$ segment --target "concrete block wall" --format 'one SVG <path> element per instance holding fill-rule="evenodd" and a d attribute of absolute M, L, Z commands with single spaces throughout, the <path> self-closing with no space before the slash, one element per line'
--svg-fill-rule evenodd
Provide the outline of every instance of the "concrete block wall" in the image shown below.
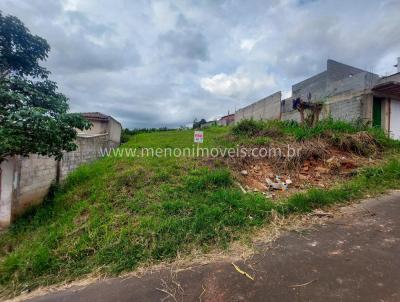
<path fill-rule="evenodd" d="M 346 94 L 336 97 L 328 98 L 324 104 L 320 115 L 320 119 L 331 117 L 338 120 L 353 121 L 360 119 L 369 120 L 369 118 L 367 110 L 370 109 L 367 105 L 366 100 L 367 96 L 359 94 Z M 282 112 L 282 120 L 292 120 L 300 122 L 300 113 L 296 110 L 289 110 L 291 111 Z"/>
<path fill-rule="evenodd" d="M 5 227 L 10 223 L 11 219 L 12 205 L 10 201 L 13 197 L 14 193 L 14 189 L 16 188 L 16 182 L 14 182 L 15 176 L 16 166 L 16 162 L 13 158 L 9 158 L 0 164 L 0 223 L 0 228 Z"/>
<path fill-rule="evenodd" d="M 292 99 L 300 97 L 304 100 L 308 100 L 308 94 L 311 93 L 311 100 L 319 100 L 325 96 L 327 85 L 327 71 L 318 74 L 292 86 Z"/>
<path fill-rule="evenodd" d="M 356 75 L 356 74 L 365 72 L 366 71 L 349 65 L 345 64 L 329 59 L 327 61 L 327 78 L 328 82 L 333 82 L 344 78 L 348 78 L 351 75 Z"/>
<path fill-rule="evenodd" d="M 379 78 L 378 76 L 368 72 L 361 72 L 350 77 L 346 77 L 335 81 L 328 82 L 326 94 L 328 96 L 334 96 L 342 93 L 354 91 L 364 91 L 370 89 L 378 82 Z"/>
<path fill-rule="evenodd" d="M 296 110 L 291 110 L 293 111 L 283 112 L 281 118 L 283 120 L 291 120 L 299 122 L 301 122 L 300 113 Z"/>
<path fill-rule="evenodd" d="M 76 143 L 78 147 L 76 151 L 65 153 L 60 163 L 60 178 L 61 180 L 65 179 L 68 174 L 75 169 L 81 164 L 90 162 L 100 157 L 101 157 L 101 149 L 116 147 L 117 144 L 109 140 L 107 134 L 90 137 L 77 137 Z"/>
<path fill-rule="evenodd" d="M 288 98 L 281 101 L 281 110 L 282 114 L 293 111 L 293 98 Z"/>
<path fill-rule="evenodd" d="M 40 202 L 42 198 L 46 195 L 51 184 L 56 179 L 57 169 L 57 161 L 53 158 L 37 155 L 31 155 L 28 157 L 23 157 L 18 159 L 18 170 L 17 174 L 18 180 L 18 185 L 16 189 L 16 195 L 13 203 L 12 216 L 18 216 L 27 208 Z"/>
<path fill-rule="evenodd" d="M 327 67 L 326 71 L 320 73 L 292 86 L 292 99 L 299 97 L 304 100 L 308 100 L 308 95 L 311 94 L 311 101 L 325 101 L 328 97 L 348 91 L 359 91 L 369 89 L 378 82 L 379 76 L 361 69 L 332 60 L 327 60 Z"/>
<path fill-rule="evenodd" d="M 281 111 L 280 106 L 281 108 L 281 91 L 279 91 L 250 105 L 240 109 L 235 113 L 235 122 L 239 122 L 240 120 L 247 119 L 263 120 L 268 119 L 279 119 Z"/>
<path fill-rule="evenodd" d="M 363 110 L 362 105 L 362 96 L 353 97 L 352 98 L 339 101 L 332 102 L 325 105 L 326 109 L 323 111 L 324 115 L 320 117 L 324 118 L 331 117 L 336 120 L 355 121 L 361 118 Z"/>
<path fill-rule="evenodd" d="M 13 219 L 23 213 L 27 208 L 40 203 L 47 194 L 51 184 L 55 182 L 58 174 L 61 180 L 65 179 L 68 174 L 82 164 L 95 160 L 102 156 L 101 149 L 117 147 L 119 145 L 110 140 L 108 134 L 87 137 L 78 137 L 76 143 L 78 147 L 76 151 L 65 153 L 63 159 L 58 163 L 54 158 L 35 155 L 31 155 L 28 157 L 16 157 L 10 158 L 1 164 L 1 173 L 0 216 L 0 228 L 9 225 Z"/>

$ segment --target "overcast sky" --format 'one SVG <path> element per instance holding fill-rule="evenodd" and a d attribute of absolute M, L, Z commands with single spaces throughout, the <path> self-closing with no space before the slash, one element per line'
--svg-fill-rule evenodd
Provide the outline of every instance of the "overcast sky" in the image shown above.
<path fill-rule="evenodd" d="M 45 64 L 52 73 L 52 79 L 58 82 L 61 91 L 69 97 L 72 111 L 98 111 L 111 115 L 122 122 L 124 127 L 170 127 L 188 124 L 196 117 L 210 119 L 241 107 L 282 89 L 284 96 L 289 96 L 292 84 L 325 69 L 327 58 L 336 60 L 383 75 L 395 72 L 396 57 L 400 56 L 400 0 L 321 1 L 299 0 L 220 1 L 216 0 L 171 1 L 117 0 L 0 0 L 0 8 L 4 14 L 11 14 L 20 18 L 32 32 L 45 38 L 51 46 L 49 58 Z"/>

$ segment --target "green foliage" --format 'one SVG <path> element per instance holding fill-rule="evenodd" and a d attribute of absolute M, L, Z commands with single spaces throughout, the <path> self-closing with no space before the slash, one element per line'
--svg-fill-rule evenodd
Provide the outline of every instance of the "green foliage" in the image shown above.
<path fill-rule="evenodd" d="M 282 126 L 284 130 L 287 134 L 293 135 L 297 140 L 304 140 L 319 136 L 329 132 L 330 133 L 354 133 L 360 131 L 366 130 L 367 127 L 359 123 L 353 123 L 339 120 L 335 120 L 331 118 L 327 118 L 316 123 L 315 127 L 310 127 L 305 125 L 301 125 L 296 122 L 288 121 L 290 122 L 282 122 Z"/>
<path fill-rule="evenodd" d="M 40 66 L 38 62 L 47 58 L 47 54 L 50 48 L 46 41 L 42 38 L 32 35 L 19 19 L 12 16 L 3 16 L 0 11 L 0 126 L 0 163 L 6 156 L 19 155 L 25 156 L 31 153 L 53 156 L 61 159 L 63 151 L 72 151 L 77 147 L 73 142 L 76 137 L 76 129 L 87 129 L 91 124 L 77 114 L 68 114 L 68 99 L 57 91 L 57 84 L 47 79 L 49 73 L 45 68 Z"/>
<path fill-rule="evenodd" d="M 192 129 L 197 129 L 201 128 L 202 125 L 207 123 L 207 121 L 203 118 L 199 121 L 198 122 L 196 118 L 193 122 Z"/>
<path fill-rule="evenodd" d="M 270 139 L 272 138 L 267 137 L 263 136 L 265 137 L 257 137 L 253 139 L 251 143 L 254 145 L 259 146 L 264 146 L 270 144 L 272 140 Z"/>
<path fill-rule="evenodd" d="M 212 171 L 208 171 L 205 167 L 197 170 L 191 171 L 190 175 L 186 179 L 185 184 L 186 182 L 186 187 L 189 192 L 203 191 L 204 190 L 221 187 L 225 187 L 229 186 L 232 182 L 231 178 L 230 173 L 227 169 L 220 169 Z"/>
<path fill-rule="evenodd" d="M 189 158 L 123 158 L 109 157 L 80 167 L 69 175 L 63 186 L 54 192 L 54 197 L 15 222 L 6 233 L 0 234 L 0 296 L 5 297 L 44 285 L 73 280 L 95 271 L 108 276 L 135 269 L 140 265 L 174 259 L 178 254 L 188 254 L 194 250 L 208 251 L 214 248 L 224 248 L 232 241 L 247 235 L 256 228 L 268 222 L 274 210 L 286 215 L 291 213 L 306 212 L 314 208 L 359 198 L 366 194 L 380 193 L 391 188 L 400 188 L 400 161 L 394 160 L 380 167 L 365 168 L 354 178 L 331 189 L 313 189 L 307 192 L 298 194 L 281 201 L 272 201 L 257 193 L 243 194 L 235 185 L 229 170 L 221 163 L 216 167 L 205 167 L 197 161 Z M 193 131 L 180 131 L 176 130 L 151 133 L 141 133 L 133 136 L 124 146 L 133 148 L 148 147 L 191 147 L 193 143 Z M 227 135 L 230 129 L 226 127 L 205 128 L 205 146 L 217 146 L 221 136 Z M 278 127 L 282 122 L 270 122 L 270 127 Z"/>
<path fill-rule="evenodd" d="M 236 135 L 254 136 L 262 132 L 266 127 L 266 123 L 263 121 L 258 121 L 251 119 L 245 119 L 234 125 L 232 129 L 232 133 Z"/>
<path fill-rule="evenodd" d="M 350 122 L 331 119 L 333 118 L 327 118 L 316 123 L 314 127 L 310 127 L 305 125 L 302 125 L 295 121 L 286 121 L 274 120 L 258 121 L 250 119 L 251 120 L 243 120 L 236 124 L 232 129 L 232 134 L 239 136 L 255 137 L 258 136 L 274 137 L 285 136 L 283 135 L 294 137 L 297 141 L 305 140 L 328 134 L 342 134 L 346 133 L 349 134 L 361 131 L 368 131 L 383 140 L 386 140 L 385 135 L 381 130 L 367 127 L 368 126 L 358 121 L 356 122 Z"/>
<path fill-rule="evenodd" d="M 139 128 L 129 129 L 127 128 L 123 129 L 121 136 L 121 143 L 123 143 L 128 142 L 131 137 L 131 136 L 136 135 L 142 133 L 148 133 L 157 132 L 168 131 L 177 130 L 175 129 L 164 127 L 160 127 L 162 128 Z"/>
<path fill-rule="evenodd" d="M 358 176 L 351 180 L 328 190 L 315 188 L 311 189 L 305 193 L 299 193 L 289 197 L 286 201 L 282 202 L 278 208 L 279 212 L 286 214 L 294 212 L 307 212 L 317 207 L 326 206 L 332 204 L 350 201 L 358 198 L 362 198 L 366 193 L 371 194 L 375 194 L 382 193 L 389 189 L 396 189 L 400 187 L 400 160 L 395 158 L 390 160 L 382 166 L 365 168 L 359 172 Z"/>
<path fill-rule="evenodd" d="M 379 145 L 385 148 L 392 149 L 400 150 L 400 140 L 395 140 L 388 137 L 387 133 L 385 133 L 383 129 L 374 127 L 372 127 L 367 129 L 368 133 L 369 133 L 375 138 Z"/>
<path fill-rule="evenodd" d="M 46 60 L 50 47 L 46 40 L 38 36 L 33 36 L 19 19 L 13 16 L 4 16 L 0 10 L 0 72 L 0 79 L 12 72 L 20 76 L 30 76 L 34 78 L 39 77 L 46 78 L 49 73 L 46 69 L 38 64 L 38 60 Z"/>

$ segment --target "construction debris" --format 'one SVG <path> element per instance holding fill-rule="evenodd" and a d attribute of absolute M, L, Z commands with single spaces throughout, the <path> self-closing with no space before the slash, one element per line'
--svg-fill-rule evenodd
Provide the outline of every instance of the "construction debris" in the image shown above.
<path fill-rule="evenodd" d="M 313 280 L 312 280 L 308 282 L 302 284 L 298 284 L 290 285 L 289 287 L 293 288 L 306 286 L 318 280 L 315 279 Z"/>
<path fill-rule="evenodd" d="M 326 161 L 326 162 L 328 166 L 331 170 L 337 171 L 339 170 L 341 166 L 341 162 L 339 158 L 335 156 L 333 156 Z"/>
<path fill-rule="evenodd" d="M 300 174 L 298 176 L 300 180 L 308 180 L 309 179 L 308 175 Z"/>
<path fill-rule="evenodd" d="M 241 274 L 245 276 L 251 280 L 254 281 L 254 277 L 253 277 L 246 272 L 242 270 L 236 265 L 233 263 L 231 263 L 234 267 L 236 270 L 237 271 Z"/>
<path fill-rule="evenodd" d="M 262 192 L 262 193 L 265 197 L 266 198 L 268 199 L 273 198 L 273 194 L 269 194 L 265 192 Z"/>
<path fill-rule="evenodd" d="M 292 183 L 290 179 L 288 179 L 289 183 L 281 181 L 279 176 L 276 176 L 275 178 L 275 182 L 271 180 L 271 179 L 267 177 L 266 179 L 266 183 L 267 183 L 269 189 L 271 188 L 277 190 L 281 190 L 283 191 L 287 190 L 288 186 L 288 185 Z"/>
<path fill-rule="evenodd" d="M 310 215 L 320 217 L 325 217 L 332 218 L 335 216 L 332 213 L 323 211 L 324 210 L 316 209 L 312 212 L 312 214 Z"/>
<path fill-rule="evenodd" d="M 271 198 L 287 196 L 291 193 L 297 192 L 308 189 L 311 187 L 328 188 L 332 185 L 339 179 L 348 178 L 358 174 L 357 167 L 364 165 L 370 159 L 334 147 L 324 143 L 324 140 L 315 140 L 306 144 L 301 144 L 302 149 L 301 158 L 297 161 L 292 162 L 292 165 L 282 163 L 287 160 L 280 158 L 277 160 L 270 159 L 256 160 L 250 158 L 240 159 L 234 162 L 234 163 L 241 178 L 242 190 L 248 193 L 257 192 L 263 193 L 274 192 L 274 196 L 267 195 L 266 198 Z M 324 149 L 324 153 L 318 153 L 321 148 Z M 307 147 L 305 152 L 302 147 Z"/>
<path fill-rule="evenodd" d="M 247 192 L 240 183 L 236 182 L 234 183 L 240 188 L 242 192 L 246 194 Z"/>
<path fill-rule="evenodd" d="M 327 168 L 321 166 L 317 166 L 315 169 L 315 171 L 319 172 L 321 174 L 327 174 L 331 171 L 329 170 L 331 169 Z"/>

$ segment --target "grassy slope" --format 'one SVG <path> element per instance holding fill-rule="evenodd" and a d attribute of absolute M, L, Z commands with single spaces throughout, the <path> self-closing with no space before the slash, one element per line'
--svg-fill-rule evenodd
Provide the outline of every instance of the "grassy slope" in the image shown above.
<path fill-rule="evenodd" d="M 366 192 L 378 192 L 399 186 L 400 163 L 395 160 L 380 168 L 368 168 L 350 182 L 328 191 L 315 189 L 307 193 L 298 194 L 280 203 L 272 203 L 259 194 L 242 194 L 234 185 L 229 171 L 223 167 L 207 168 L 194 159 L 186 158 L 105 158 L 90 165 L 83 166 L 71 174 L 63 188 L 41 207 L 17 221 L 8 232 L 0 235 L 0 295 L 6 296 L 39 286 L 73 279 L 95 271 L 111 274 L 132 270 L 140 264 L 172 259 L 179 252 L 184 253 L 196 249 L 205 250 L 217 246 L 223 247 L 246 232 L 265 223 L 273 209 L 282 213 L 306 211 L 320 205 L 349 200 L 361 196 Z M 168 132 L 141 134 L 135 136 L 124 146 L 135 147 L 192 147 L 193 131 L 169 131 Z M 205 130 L 205 146 L 218 146 L 221 142 L 220 137 L 228 132 L 228 128 L 212 128 Z"/>

